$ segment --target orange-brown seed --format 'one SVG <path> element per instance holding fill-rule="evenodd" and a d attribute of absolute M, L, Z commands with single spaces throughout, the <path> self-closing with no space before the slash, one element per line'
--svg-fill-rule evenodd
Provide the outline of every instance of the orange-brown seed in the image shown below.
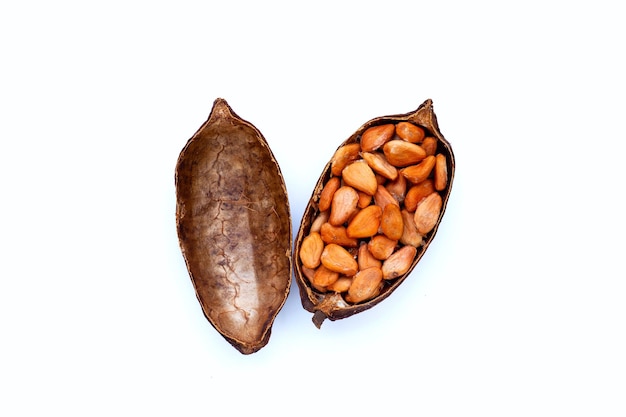
<path fill-rule="evenodd" d="M 422 245 L 423 237 L 418 231 L 414 219 L 414 214 L 410 212 L 405 209 L 404 208 L 401 212 L 403 220 L 403 233 L 399 241 L 404 245 L 410 245 L 416 247 L 416 248 Z"/>
<path fill-rule="evenodd" d="M 353 280 L 353 277 L 342 276 L 338 276 L 340 277 L 333 283 L 327 286 L 326 289 L 329 291 L 337 292 L 338 293 L 342 293 L 348 291 L 351 284 Z"/>
<path fill-rule="evenodd" d="M 365 152 L 361 154 L 363 158 L 374 172 L 390 180 L 394 180 L 398 176 L 398 172 L 396 168 L 392 165 L 385 159 L 384 155 L 378 152 Z"/>
<path fill-rule="evenodd" d="M 358 198 L 358 193 L 351 186 L 341 186 L 334 194 L 332 202 L 330 215 L 328 220 L 332 225 L 339 226 L 348 220 L 354 213 L 357 209 Z"/>
<path fill-rule="evenodd" d="M 344 183 L 356 189 L 364 192 L 370 195 L 374 195 L 378 184 L 374 173 L 365 160 L 358 160 L 347 165 L 341 173 Z"/>
<path fill-rule="evenodd" d="M 434 183 L 431 179 L 427 179 L 410 187 L 405 197 L 404 204 L 405 207 L 408 211 L 413 212 L 416 210 L 418 204 L 421 200 L 435 191 Z"/>
<path fill-rule="evenodd" d="M 324 248 L 324 243 L 319 233 L 313 232 L 304 238 L 300 247 L 299 255 L 303 265 L 308 268 L 312 268 L 313 269 L 320 265 L 320 261 L 321 255 Z"/>
<path fill-rule="evenodd" d="M 428 156 L 418 164 L 407 167 L 401 170 L 402 175 L 404 175 L 407 180 L 415 184 L 423 181 L 428 178 L 435 164 L 435 157 L 432 155 Z"/>
<path fill-rule="evenodd" d="M 315 278 L 316 269 L 313 269 L 307 268 L 303 266 L 302 271 L 304 275 L 310 283 L 313 288 L 320 292 L 326 292 L 326 288 L 323 286 L 316 285 Z"/>
<path fill-rule="evenodd" d="M 364 131 L 361 137 L 361 150 L 364 152 L 370 152 L 379 148 L 392 138 L 395 133 L 395 126 L 392 124 L 387 124 L 371 127 Z"/>
<path fill-rule="evenodd" d="M 309 232 L 320 232 L 321 228 L 322 225 L 328 221 L 330 213 L 329 211 L 326 211 L 319 213 L 313 221 Z"/>
<path fill-rule="evenodd" d="M 315 269 L 305 267 L 304 265 L 301 269 L 304 275 L 309 281 L 309 282 L 313 283 L 313 278 L 315 273 Z"/>
<path fill-rule="evenodd" d="M 389 204 L 399 205 L 399 203 L 383 185 L 379 185 L 377 190 L 374 196 L 374 201 L 376 205 L 383 209 Z"/>
<path fill-rule="evenodd" d="M 368 243 L 368 248 L 370 252 L 376 259 L 383 260 L 387 259 L 394 251 L 397 244 L 397 241 L 390 239 L 383 235 L 375 235 Z"/>
<path fill-rule="evenodd" d="M 321 256 L 321 261 L 322 265 L 330 270 L 349 276 L 356 274 L 358 267 L 357 263 L 353 256 L 344 248 L 336 244 L 329 244 L 325 246 Z"/>
<path fill-rule="evenodd" d="M 403 167 L 415 164 L 426 157 L 426 152 L 418 145 L 399 139 L 395 139 L 386 143 L 383 147 L 384 154 L 388 162 L 394 166 L 399 167 Z"/>
<path fill-rule="evenodd" d="M 357 303 L 368 300 L 379 294 L 382 286 L 382 270 L 376 267 L 372 267 L 358 272 L 354 277 L 346 295 L 346 301 L 353 303 Z"/>
<path fill-rule="evenodd" d="M 358 191 L 359 199 L 357 204 L 358 208 L 362 209 L 370 205 L 372 200 L 372 196 L 364 192 L 360 191 Z"/>
<path fill-rule="evenodd" d="M 376 234 L 380 225 L 382 214 L 382 209 L 376 205 L 371 205 L 359 211 L 350 222 L 347 227 L 347 236 L 354 238 L 363 238 L 370 237 Z"/>
<path fill-rule="evenodd" d="M 383 263 L 382 267 L 383 279 L 391 279 L 396 278 L 404 274 L 408 271 L 417 252 L 416 248 L 412 246 L 404 246 L 388 257 Z"/>
<path fill-rule="evenodd" d="M 428 155 L 433 155 L 436 153 L 437 147 L 437 139 L 433 137 L 425 137 L 421 145 L 421 146 L 425 151 L 427 156 Z"/>
<path fill-rule="evenodd" d="M 407 183 L 406 178 L 402 175 L 398 175 L 396 179 L 393 181 L 388 182 L 385 186 L 387 190 L 394 198 L 398 203 L 402 203 L 404 201 L 407 190 Z"/>
<path fill-rule="evenodd" d="M 436 161 L 434 170 L 434 185 L 436 190 L 440 191 L 446 188 L 448 175 L 447 172 L 446 156 L 443 154 L 436 154 Z"/>
<path fill-rule="evenodd" d="M 325 287 L 334 283 L 339 277 L 339 273 L 331 270 L 327 268 L 323 265 L 320 265 L 315 271 L 313 278 L 313 284 L 317 290 L 325 290 Z"/>
<path fill-rule="evenodd" d="M 359 153 L 361 149 L 359 143 L 353 143 L 342 146 L 338 149 L 333 156 L 331 160 L 331 172 L 333 176 L 340 176 L 344 168 L 350 163 L 355 160 L 359 158 Z"/>
<path fill-rule="evenodd" d="M 363 270 L 372 267 L 376 267 L 380 268 L 382 266 L 382 262 L 374 257 L 371 253 L 368 248 L 368 244 L 366 242 L 362 242 L 359 247 L 358 251 L 357 260 L 359 270 Z"/>
<path fill-rule="evenodd" d="M 324 223 L 321 227 L 320 234 L 322 241 L 327 244 L 334 243 L 346 247 L 356 247 L 358 243 L 357 239 L 348 237 L 347 232 L 345 227 L 341 226 L 334 226 L 329 223 Z"/>
<path fill-rule="evenodd" d="M 318 207 L 321 212 L 328 210 L 330 208 L 334 194 L 341 186 L 341 182 L 339 177 L 331 177 L 324 186 L 320 194 L 319 202 L 318 203 Z"/>
<path fill-rule="evenodd" d="M 433 192 L 419 203 L 415 212 L 414 219 L 417 230 L 420 234 L 425 235 L 433 229 L 437 222 L 442 206 L 442 198 L 437 192 Z"/>
<path fill-rule="evenodd" d="M 392 240 L 398 240 L 402 237 L 403 229 L 403 221 L 401 211 L 399 207 L 393 204 L 389 204 L 385 206 L 381 219 L 381 229 L 383 233 L 387 237 Z"/>
<path fill-rule="evenodd" d="M 413 143 L 418 143 L 422 141 L 425 137 L 425 133 L 424 129 L 409 122 L 399 122 L 396 126 L 396 135 L 406 141 Z"/>

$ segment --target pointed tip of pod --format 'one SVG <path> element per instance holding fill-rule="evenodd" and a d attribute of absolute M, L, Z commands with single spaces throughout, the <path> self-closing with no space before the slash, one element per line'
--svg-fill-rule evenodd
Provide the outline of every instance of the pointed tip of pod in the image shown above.
<path fill-rule="evenodd" d="M 253 343 L 248 343 L 238 340 L 226 337 L 225 338 L 234 348 L 244 355 L 250 355 L 257 352 L 263 348 L 268 344 L 271 334 L 271 326 L 266 332 L 263 338 Z"/>
<path fill-rule="evenodd" d="M 217 107 L 224 106 L 229 107 L 228 103 L 227 103 L 226 99 L 219 97 L 214 100 L 213 107 Z"/>
<path fill-rule="evenodd" d="M 224 98 L 218 98 L 214 100 L 212 109 L 208 120 L 219 117 L 233 116 L 234 114 L 232 109 Z"/>

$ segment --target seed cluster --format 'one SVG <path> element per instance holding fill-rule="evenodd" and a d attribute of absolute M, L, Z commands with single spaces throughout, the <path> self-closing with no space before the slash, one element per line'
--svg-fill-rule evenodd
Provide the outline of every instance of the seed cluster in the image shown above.
<path fill-rule="evenodd" d="M 314 290 L 324 293 L 333 292 L 341 294 L 346 302 L 355 304 L 367 301 L 380 294 L 385 284 L 405 274 L 411 267 L 424 238 L 432 231 L 438 221 L 443 203 L 441 193 L 449 185 L 446 155 L 437 152 L 438 141 L 421 127 L 409 122 L 398 122 L 373 126 L 364 131 L 355 143 L 346 144 L 336 151 L 331 161 L 331 175 L 323 187 L 317 201 L 318 214 L 312 223 L 309 233 L 302 241 L 298 255 L 302 265 L 302 271 Z"/>

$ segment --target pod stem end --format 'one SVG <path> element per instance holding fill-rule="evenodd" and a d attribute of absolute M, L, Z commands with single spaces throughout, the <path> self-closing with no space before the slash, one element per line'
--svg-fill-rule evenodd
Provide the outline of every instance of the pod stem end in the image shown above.
<path fill-rule="evenodd" d="M 324 321 L 327 317 L 325 313 L 321 310 L 317 310 L 314 314 L 312 318 L 312 320 L 315 325 L 319 330 Z"/>

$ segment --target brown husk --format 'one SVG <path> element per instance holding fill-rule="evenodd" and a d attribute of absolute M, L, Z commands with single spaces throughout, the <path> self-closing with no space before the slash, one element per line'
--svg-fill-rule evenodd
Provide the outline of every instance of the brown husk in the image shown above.
<path fill-rule="evenodd" d="M 207 120 L 189 140 L 181 152 L 176 167 L 175 177 L 176 193 L 176 223 L 180 246 L 198 299 L 204 314 L 214 328 L 230 343 L 244 355 L 256 352 L 268 343 L 274 319 L 285 303 L 291 284 L 291 250 L 292 228 L 286 187 L 279 166 L 265 138 L 253 125 L 237 116 L 223 99 L 217 99 Z"/>
<path fill-rule="evenodd" d="M 386 285 L 380 294 L 371 300 L 361 303 L 352 305 L 345 302 L 341 295 L 333 292 L 322 293 L 312 288 L 303 273 L 302 266 L 298 256 L 294 256 L 294 270 L 303 307 L 308 311 L 314 313 L 313 322 L 319 329 L 326 318 L 333 321 L 345 318 L 369 309 L 373 307 L 385 299 L 402 284 L 421 259 L 434 237 L 443 216 L 449 198 L 455 171 L 455 160 L 451 145 L 444 137 L 440 131 L 433 108 L 432 100 L 428 99 L 413 112 L 397 115 L 385 116 L 372 119 L 363 125 L 338 147 L 359 141 L 362 133 L 370 127 L 390 123 L 405 121 L 412 122 L 425 128 L 427 136 L 433 136 L 438 139 L 437 152 L 446 155 L 448 171 L 448 183 L 446 188 L 441 191 L 443 202 L 442 208 L 437 223 L 433 229 L 424 239 L 423 245 L 418 248 L 416 256 L 409 270 L 403 275 Z M 303 214 L 299 230 L 295 240 L 293 253 L 298 254 L 303 238 L 308 235 L 312 222 L 319 213 L 317 202 L 324 185 L 331 177 L 331 163 L 329 162 L 325 167 L 314 189 L 309 202 Z"/>

